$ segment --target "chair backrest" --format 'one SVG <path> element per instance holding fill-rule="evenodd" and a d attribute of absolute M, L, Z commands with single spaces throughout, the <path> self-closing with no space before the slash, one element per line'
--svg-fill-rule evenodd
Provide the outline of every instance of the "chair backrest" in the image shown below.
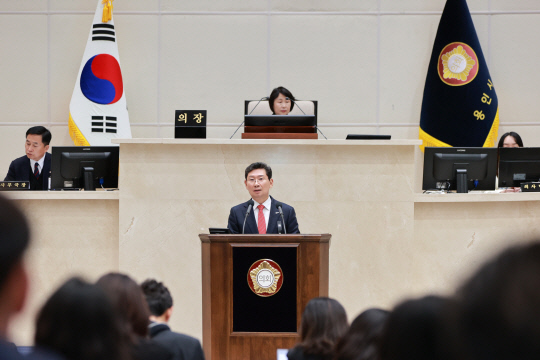
<path fill-rule="evenodd" d="M 269 106 L 269 102 L 267 100 L 261 101 L 257 107 L 258 100 L 245 100 L 245 115 L 249 114 L 254 115 L 272 115 L 272 112 Z M 299 100 L 295 101 L 295 105 L 289 115 L 304 115 L 300 108 L 304 111 L 306 115 L 315 115 L 315 118 L 317 118 L 317 101 Z M 251 112 L 255 107 L 255 109 L 251 114 Z"/>

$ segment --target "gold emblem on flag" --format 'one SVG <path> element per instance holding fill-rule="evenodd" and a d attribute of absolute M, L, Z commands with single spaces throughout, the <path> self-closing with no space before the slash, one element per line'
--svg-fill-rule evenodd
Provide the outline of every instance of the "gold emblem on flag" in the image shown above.
<path fill-rule="evenodd" d="M 438 72 L 442 81 L 448 85 L 453 86 L 460 86 L 470 83 L 477 75 L 479 66 L 476 54 L 472 48 L 465 43 L 455 42 L 444 47 L 439 57 L 438 64 Z"/>
<path fill-rule="evenodd" d="M 255 262 L 249 269 L 247 278 L 250 289 L 257 295 L 263 297 L 271 296 L 277 293 L 280 289 L 283 283 L 283 275 L 280 266 L 272 260 L 268 259 L 263 259 Z"/>

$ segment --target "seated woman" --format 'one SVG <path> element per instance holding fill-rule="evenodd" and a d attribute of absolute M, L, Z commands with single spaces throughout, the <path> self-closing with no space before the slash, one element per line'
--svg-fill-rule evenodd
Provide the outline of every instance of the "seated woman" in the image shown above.
<path fill-rule="evenodd" d="M 319 297 L 309 301 L 302 315 L 300 330 L 301 341 L 297 346 L 290 350 L 287 355 L 289 360 L 329 360 L 333 359 L 335 352 L 334 348 L 337 342 L 344 336 L 348 329 L 348 325 L 346 313 L 342 305 L 337 301 L 333 299 L 324 297 Z"/>
<path fill-rule="evenodd" d="M 378 344 L 380 341 L 385 323 L 389 313 L 388 311 L 376 308 L 371 308 L 366 310 L 356 317 L 351 324 L 349 330 L 337 344 L 336 349 L 336 353 L 334 360 L 378 360 Z"/>
<path fill-rule="evenodd" d="M 273 115 L 288 115 L 294 107 L 294 103 L 295 99 L 291 92 L 287 89 L 281 86 L 273 89 L 269 98 L 269 106 L 272 111 Z"/>
<path fill-rule="evenodd" d="M 97 281 L 96 285 L 102 289 L 109 298 L 121 322 L 124 337 L 130 345 L 133 360 L 172 360 L 175 356 L 166 348 L 152 340 L 148 339 L 148 331 L 150 311 L 142 290 L 134 280 L 125 274 L 115 273 L 110 273 L 103 276 Z"/>
<path fill-rule="evenodd" d="M 501 136 L 498 144 L 498 148 L 502 148 L 523 147 L 523 142 L 519 134 L 512 132 L 507 132 Z M 504 192 L 520 192 L 522 188 L 516 187 L 511 187 L 507 188 L 499 188 Z M 498 177 L 497 179 L 497 185 L 498 183 Z"/>
<path fill-rule="evenodd" d="M 503 134 L 500 139 L 498 144 L 498 148 L 505 147 L 524 147 L 523 142 L 520 136 L 520 135 L 515 132 L 508 132 L 504 134 Z"/>
<path fill-rule="evenodd" d="M 129 345 L 122 335 L 121 323 L 111 303 L 104 292 L 96 286 L 78 278 L 72 278 L 59 287 L 44 305 L 38 314 L 35 333 L 35 347 L 33 353 L 28 356 L 27 360 L 40 359 L 89 360 L 99 359 L 116 360 L 130 360 Z"/>

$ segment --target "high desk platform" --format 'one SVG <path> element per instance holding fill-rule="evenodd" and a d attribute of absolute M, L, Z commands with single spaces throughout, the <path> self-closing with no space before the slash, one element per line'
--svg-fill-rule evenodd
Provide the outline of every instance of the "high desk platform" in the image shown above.
<path fill-rule="evenodd" d="M 295 207 L 301 232 L 305 234 L 332 233 L 329 262 L 329 294 L 344 305 L 351 319 L 368 306 L 389 307 L 405 297 L 422 295 L 428 292 L 447 293 L 485 258 L 508 244 L 540 236 L 540 194 L 450 194 L 441 196 L 420 194 L 417 178 L 421 159 L 418 140 L 363 141 L 328 140 L 235 140 L 127 139 L 115 141 L 121 145 L 119 191 L 108 193 L 4 193 L 16 200 L 33 220 L 35 239 L 28 261 L 34 285 L 30 303 L 14 330 L 14 338 L 22 345 L 31 344 L 35 312 L 53 289 L 74 272 L 93 280 L 107 271 L 116 270 L 127 272 L 140 282 L 151 276 L 165 282 L 176 301 L 171 327 L 202 339 L 201 246 L 198 235 L 208 232 L 208 227 L 226 227 L 230 207 L 250 199 L 243 182 L 245 167 L 255 161 L 266 161 L 273 169 L 274 185 L 270 193 L 273 197 Z"/>

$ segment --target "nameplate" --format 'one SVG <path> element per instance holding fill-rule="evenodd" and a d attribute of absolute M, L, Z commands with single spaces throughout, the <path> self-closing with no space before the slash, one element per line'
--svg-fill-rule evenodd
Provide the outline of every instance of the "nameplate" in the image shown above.
<path fill-rule="evenodd" d="M 175 110 L 175 138 L 206 138 L 207 112 L 206 110 Z"/>
<path fill-rule="evenodd" d="M 11 191 L 24 190 L 28 190 L 30 186 L 30 182 L 28 181 L 0 181 L 0 191 Z"/>
<path fill-rule="evenodd" d="M 521 183 L 521 191 L 524 192 L 540 192 L 540 182 L 528 182 L 524 183 Z"/>
<path fill-rule="evenodd" d="M 207 110 L 175 110 L 175 126 L 190 126 L 205 127 L 207 124 Z"/>

